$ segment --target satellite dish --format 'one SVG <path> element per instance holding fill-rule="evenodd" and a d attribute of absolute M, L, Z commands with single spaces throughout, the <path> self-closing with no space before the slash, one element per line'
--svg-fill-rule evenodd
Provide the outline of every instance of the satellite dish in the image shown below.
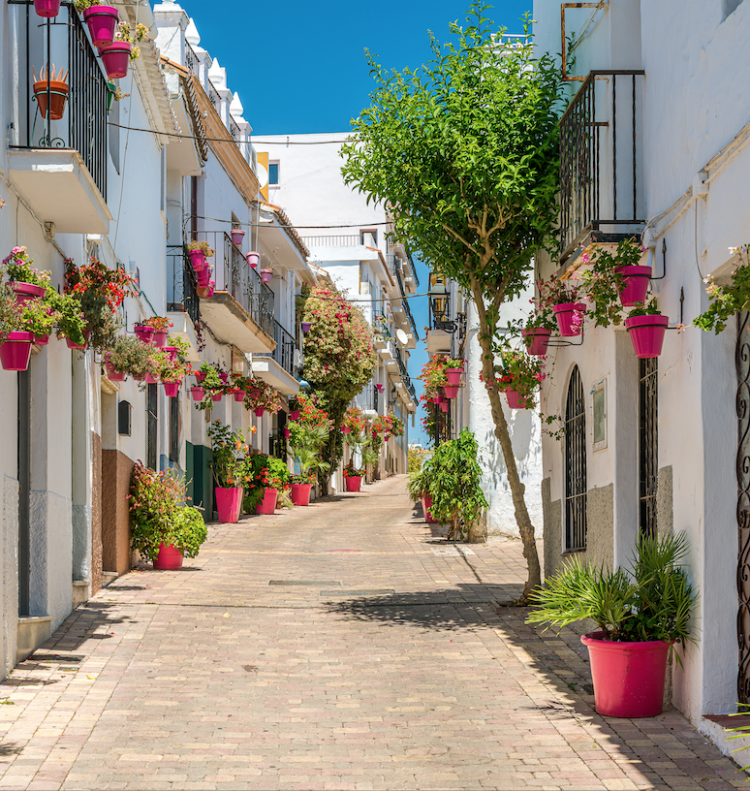
<path fill-rule="evenodd" d="M 403 345 L 407 345 L 411 336 L 406 333 L 403 329 L 397 329 L 396 334 L 398 341 Z"/>

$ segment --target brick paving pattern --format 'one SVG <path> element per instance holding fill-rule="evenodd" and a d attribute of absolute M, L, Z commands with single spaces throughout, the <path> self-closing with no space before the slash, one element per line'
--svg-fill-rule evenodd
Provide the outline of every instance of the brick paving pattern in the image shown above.
<path fill-rule="evenodd" d="M 745 787 L 747 777 L 673 710 L 649 720 L 604 719 L 595 714 L 586 654 L 575 632 L 566 629 L 560 637 L 524 625 L 525 610 L 506 606 L 521 590 L 525 567 L 518 542 L 495 540 L 486 545 L 454 546 L 420 520 L 404 495 L 404 478 L 396 478 L 306 509 L 212 527 L 201 555 L 180 572 L 133 571 L 74 612 L 56 634 L 0 686 L 0 789 L 556 789 L 728 789 Z"/>

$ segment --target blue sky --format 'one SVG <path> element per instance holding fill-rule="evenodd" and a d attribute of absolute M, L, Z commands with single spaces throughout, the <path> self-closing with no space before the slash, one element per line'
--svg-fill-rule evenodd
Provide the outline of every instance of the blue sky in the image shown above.
<path fill-rule="evenodd" d="M 299 0 L 281 2 L 253 3 L 242 0 L 176 0 L 196 22 L 203 46 L 227 69 L 228 87 L 240 95 L 246 120 L 253 126 L 253 136 L 348 131 L 350 120 L 369 104 L 369 93 L 373 86 L 364 54 L 366 48 L 377 55 L 379 61 L 390 69 L 416 68 L 430 58 L 428 30 L 443 42 L 449 38 L 449 22 L 463 23 L 470 0 L 383 0 L 375 5 L 357 0 L 327 0 L 315 3 Z M 510 32 L 521 32 L 521 17 L 531 10 L 532 0 L 499 0 L 485 15 Z M 409 301 L 421 336 L 428 319 L 427 297 Z M 428 357 L 423 343 L 410 359 L 410 373 L 415 377 Z M 416 429 L 410 429 L 410 441 L 424 441 L 419 420 Z M 426 291 L 427 271 L 420 265 L 421 294 Z M 415 379 L 416 390 L 421 391 L 421 383 Z"/>

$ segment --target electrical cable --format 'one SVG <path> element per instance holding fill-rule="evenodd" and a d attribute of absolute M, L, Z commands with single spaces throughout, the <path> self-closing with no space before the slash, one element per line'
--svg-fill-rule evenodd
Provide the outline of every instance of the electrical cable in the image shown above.
<path fill-rule="evenodd" d="M 297 230 L 301 229 L 308 230 L 319 230 L 347 228 L 365 228 L 391 225 L 392 221 L 374 222 L 368 222 L 345 224 L 323 225 L 279 225 L 277 228 Z M 238 227 L 242 226 L 254 228 L 267 227 L 271 227 L 270 223 L 266 222 L 261 223 L 243 222 L 236 222 L 222 218 L 207 217 L 199 215 L 187 215 L 185 221 L 186 222 L 191 219 L 198 219 L 207 221 L 227 224 Z"/>

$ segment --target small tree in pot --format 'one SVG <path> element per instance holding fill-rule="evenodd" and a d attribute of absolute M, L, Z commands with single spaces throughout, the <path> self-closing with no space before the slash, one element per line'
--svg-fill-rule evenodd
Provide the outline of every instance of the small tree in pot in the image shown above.
<path fill-rule="evenodd" d="M 210 464 L 214 478 L 218 518 L 221 523 L 238 523 L 241 510 L 243 487 L 247 464 L 244 457 L 250 450 L 241 431 L 234 432 L 230 427 L 217 420 L 209 426 L 208 435 L 212 442 L 212 459 Z"/>

